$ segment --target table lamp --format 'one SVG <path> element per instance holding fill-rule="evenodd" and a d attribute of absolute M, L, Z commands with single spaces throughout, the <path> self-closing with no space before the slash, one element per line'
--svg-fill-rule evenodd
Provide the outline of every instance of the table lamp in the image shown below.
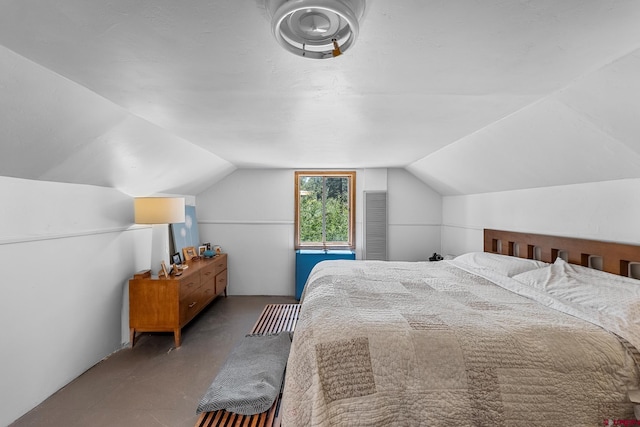
<path fill-rule="evenodd" d="M 140 197 L 134 199 L 134 220 L 136 224 L 148 224 L 152 225 L 152 242 L 150 268 L 152 272 L 159 269 L 163 260 L 168 264 L 169 262 L 169 241 L 168 224 L 185 222 L 185 199 L 172 197 Z"/>

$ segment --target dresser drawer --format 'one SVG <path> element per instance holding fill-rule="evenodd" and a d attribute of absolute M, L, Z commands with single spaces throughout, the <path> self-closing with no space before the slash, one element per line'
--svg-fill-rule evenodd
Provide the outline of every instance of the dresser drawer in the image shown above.
<path fill-rule="evenodd" d="M 227 269 L 227 257 L 226 253 L 221 255 L 217 256 L 214 260 L 215 275 L 218 275 L 222 271 Z"/>
<path fill-rule="evenodd" d="M 201 298 L 204 302 L 208 302 L 211 299 L 217 295 L 215 278 L 214 277 L 202 284 L 200 290 L 200 294 Z"/>
<path fill-rule="evenodd" d="M 198 291 L 201 285 L 200 274 L 192 274 L 185 278 L 180 281 L 180 300 L 187 299 L 192 295 L 195 295 Z"/>
<path fill-rule="evenodd" d="M 220 294 L 225 291 L 227 284 L 227 271 L 225 268 L 225 270 L 215 276 L 215 293 L 216 295 Z"/>
<path fill-rule="evenodd" d="M 190 297 L 185 298 L 180 300 L 179 315 L 180 313 L 180 325 L 184 324 L 190 320 L 199 312 L 202 307 L 204 302 L 199 298 L 197 294 L 191 294 Z"/>
<path fill-rule="evenodd" d="M 210 282 L 213 283 L 215 282 L 216 269 L 216 265 L 212 263 L 210 263 L 201 269 L 200 274 L 200 278 L 202 285 L 205 285 Z"/>

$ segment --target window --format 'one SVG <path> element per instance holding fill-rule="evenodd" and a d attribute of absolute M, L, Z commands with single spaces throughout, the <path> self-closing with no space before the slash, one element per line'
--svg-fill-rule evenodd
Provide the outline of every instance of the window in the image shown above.
<path fill-rule="evenodd" d="M 355 232 L 355 171 L 296 171 L 295 176 L 295 249 L 353 249 Z"/>

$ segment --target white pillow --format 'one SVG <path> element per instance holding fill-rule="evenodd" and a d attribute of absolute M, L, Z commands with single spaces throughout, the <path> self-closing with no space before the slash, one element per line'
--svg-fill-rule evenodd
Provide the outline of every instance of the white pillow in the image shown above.
<path fill-rule="evenodd" d="M 553 264 L 547 267 L 526 272 L 513 276 L 517 281 L 551 295 L 555 300 L 574 307 L 590 317 L 597 317 L 598 324 L 626 338 L 636 345 L 640 345 L 640 280 L 638 280 L 567 263 L 559 257 Z"/>
<path fill-rule="evenodd" d="M 617 275 L 565 262 L 562 258 L 557 258 L 554 263 L 545 268 L 526 272 L 513 276 L 515 280 L 555 295 L 560 296 L 570 301 L 575 301 L 590 297 L 592 295 L 597 295 L 607 300 L 613 300 L 616 304 L 621 300 L 638 298 L 640 302 L 640 280 Z"/>
<path fill-rule="evenodd" d="M 541 261 L 526 259 L 510 256 L 486 252 L 470 252 L 454 258 L 455 263 L 463 264 L 471 268 L 480 269 L 488 269 L 503 275 L 510 277 L 527 271 L 544 267 L 550 265 Z"/>

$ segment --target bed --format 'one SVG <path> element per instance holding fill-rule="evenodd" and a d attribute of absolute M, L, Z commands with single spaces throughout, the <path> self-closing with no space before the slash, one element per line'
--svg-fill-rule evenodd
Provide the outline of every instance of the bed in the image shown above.
<path fill-rule="evenodd" d="M 627 277 L 640 260 L 640 246 L 494 230 L 485 230 L 484 252 L 472 253 L 437 262 L 330 261 L 318 264 L 311 273 L 302 297 L 300 315 L 289 355 L 281 408 L 282 426 L 561 426 L 593 426 L 635 419 L 633 397 L 640 384 L 640 281 Z M 586 267 L 596 264 L 602 271 Z"/>

